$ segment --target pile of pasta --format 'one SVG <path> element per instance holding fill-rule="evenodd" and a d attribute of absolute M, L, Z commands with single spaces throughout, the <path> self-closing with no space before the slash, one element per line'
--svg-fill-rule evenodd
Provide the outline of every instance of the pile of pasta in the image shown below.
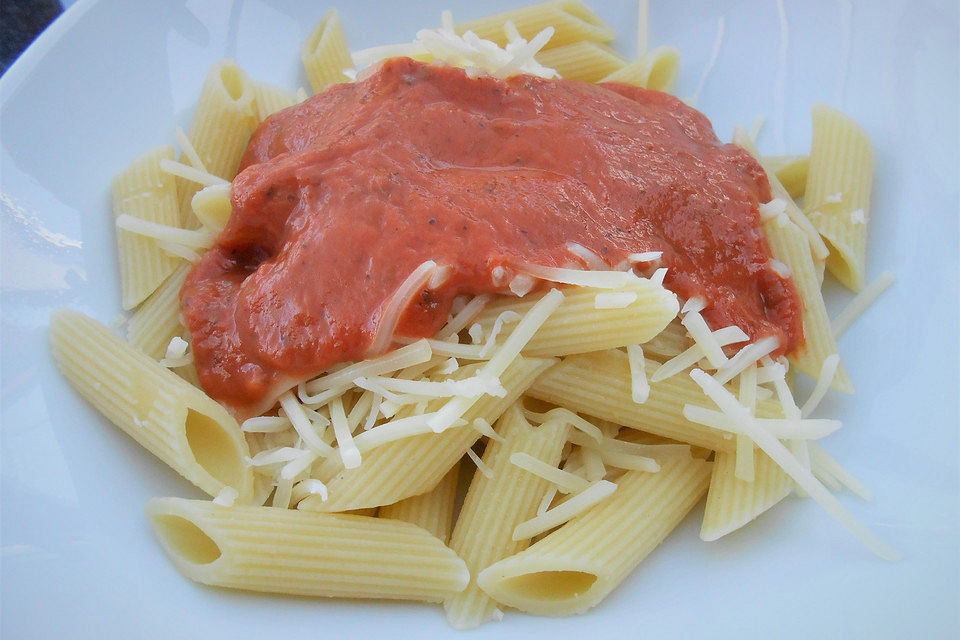
<path fill-rule="evenodd" d="M 452 626 L 467 629 L 499 617 L 504 606 L 535 614 L 564 615 L 586 611 L 613 590 L 707 496 L 700 537 L 709 542 L 736 531 L 795 491 L 819 502 L 879 556 L 892 559 L 898 555 L 843 508 L 833 493 L 844 487 L 867 499 L 870 493 L 815 442 L 840 427 L 838 420 L 810 417 L 829 388 L 850 393 L 853 386 L 839 358 L 836 339 L 892 279 L 886 275 L 864 289 L 865 250 L 873 160 L 869 139 L 851 119 L 827 106 L 814 107 L 812 148 L 808 157 L 761 157 L 744 129 L 733 138 L 767 169 L 774 197 L 760 209 L 777 270 L 791 275 L 802 297 L 805 347 L 787 359 L 772 360 L 776 339 L 754 340 L 735 325 L 711 331 L 702 316 L 705 300 L 682 300 L 664 287 L 658 252 L 635 254 L 624 264 L 611 266 L 581 246 L 570 244 L 571 268 L 534 270 L 510 282 L 516 296 L 459 298 L 445 327 L 433 339 L 396 340 L 393 349 L 374 359 L 340 365 L 283 393 L 272 411 L 239 424 L 199 387 L 177 301 L 185 275 L 230 218 L 230 186 L 248 138 L 262 119 L 307 97 L 248 78 L 232 61 L 223 61 L 209 72 L 188 132 L 176 131 L 179 148 L 163 146 L 141 156 L 113 181 L 123 307 L 132 311 L 124 337 L 75 310 L 60 310 L 51 317 L 52 352 L 65 376 L 102 414 L 213 499 L 155 498 L 146 509 L 159 540 L 175 565 L 191 579 L 217 586 L 318 596 L 403 599 L 442 602 Z M 445 13 L 442 28 L 420 31 L 415 42 L 350 53 L 336 11 L 328 12 L 303 46 L 302 58 L 313 92 L 363 76 L 362 68 L 385 56 L 408 55 L 504 77 L 519 72 L 592 81 L 616 81 L 669 91 L 678 67 L 677 51 L 662 46 L 630 62 L 608 46 L 615 33 L 583 4 L 566 0 L 546 3 L 458 25 Z M 437 265 L 428 260 L 409 276 L 382 314 L 387 323 L 437 274 Z M 859 295 L 832 324 L 820 293 L 825 269 Z M 812 394 L 799 406 L 790 385 L 797 370 L 817 379 Z M 467 491 L 458 508 L 458 486 Z"/>

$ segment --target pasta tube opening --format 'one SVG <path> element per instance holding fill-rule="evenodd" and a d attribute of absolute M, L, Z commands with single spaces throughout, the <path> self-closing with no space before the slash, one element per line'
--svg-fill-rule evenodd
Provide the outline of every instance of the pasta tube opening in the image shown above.
<path fill-rule="evenodd" d="M 564 570 L 542 571 L 524 574 L 505 580 L 502 585 L 503 590 L 529 598 L 536 598 L 546 600 L 568 600 L 588 591 L 597 580 L 599 576 L 588 572 Z"/>
<path fill-rule="evenodd" d="M 609 592 L 599 572 L 588 566 L 577 566 L 559 559 L 551 563 L 541 560 L 534 563 L 515 563 L 501 562 L 480 573 L 477 580 L 478 586 L 495 600 L 505 605 L 536 615 L 564 616 L 584 611 L 592 606 Z"/>
<path fill-rule="evenodd" d="M 670 91 L 673 87 L 679 67 L 679 53 L 674 47 L 661 47 L 652 52 L 653 57 L 646 85 L 646 88 L 661 91 Z"/>
<path fill-rule="evenodd" d="M 220 70 L 220 77 L 221 83 L 228 96 L 234 101 L 239 101 L 245 92 L 247 84 L 243 71 L 237 66 L 230 64 L 224 64 Z"/>
<path fill-rule="evenodd" d="M 184 427 L 188 445 L 194 458 L 203 470 L 225 486 L 241 489 L 245 486 L 246 466 L 244 460 L 246 453 L 241 447 L 239 439 L 228 430 L 228 426 L 221 423 L 214 418 L 192 408 L 188 408 Z"/>
<path fill-rule="evenodd" d="M 193 522 L 183 517 L 170 514 L 155 514 L 151 518 L 155 531 L 163 546 L 172 555 L 176 556 L 183 561 L 198 565 L 207 565 L 219 559 L 222 555 L 219 545 L 197 525 Z"/>

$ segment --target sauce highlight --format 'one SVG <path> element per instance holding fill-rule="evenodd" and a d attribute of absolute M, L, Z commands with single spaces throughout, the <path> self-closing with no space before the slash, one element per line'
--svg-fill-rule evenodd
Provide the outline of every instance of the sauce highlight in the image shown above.
<path fill-rule="evenodd" d="M 565 246 L 575 241 L 615 266 L 633 252 L 663 251 L 659 266 L 667 267 L 665 286 L 685 298 L 702 295 L 709 305 L 702 313 L 713 329 L 736 323 L 753 338 L 778 336 L 783 354 L 802 344 L 801 303 L 792 282 L 770 269 L 770 249 L 760 226 L 758 203 L 770 200 L 769 184 L 761 167 L 741 148 L 719 142 L 705 116 L 668 94 L 617 84 L 598 85 L 525 76 L 469 79 L 461 69 L 392 58 L 363 82 L 336 85 L 307 101 L 269 117 L 252 136 L 232 188 L 233 213 L 225 230 L 188 276 L 180 295 L 183 315 L 193 341 L 195 365 L 203 388 L 241 417 L 266 411 L 281 390 L 334 364 L 367 357 L 384 305 L 403 280 L 426 259 L 454 268 L 443 285 L 422 291 L 403 313 L 396 334 L 411 337 L 432 336 L 445 322 L 453 299 L 460 294 L 510 293 L 506 282 L 493 282 L 494 267 L 520 272 L 523 263 L 557 267 L 578 262 Z"/>

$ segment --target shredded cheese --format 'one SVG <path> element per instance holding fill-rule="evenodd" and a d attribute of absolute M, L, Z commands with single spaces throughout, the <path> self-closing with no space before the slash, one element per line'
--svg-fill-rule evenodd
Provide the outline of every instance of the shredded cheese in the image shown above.
<path fill-rule="evenodd" d="M 768 355 L 778 348 L 779 344 L 778 338 L 771 336 L 745 346 L 722 366 L 717 370 L 715 377 L 721 384 L 725 384 L 750 366 L 755 364 L 762 358 Z"/>
<path fill-rule="evenodd" d="M 473 428 L 484 436 L 499 442 L 503 442 L 506 440 L 497 433 L 487 420 L 481 418 L 477 418 L 471 423 Z"/>
<path fill-rule="evenodd" d="M 384 305 L 382 309 L 374 338 L 369 349 L 371 354 L 379 354 L 387 349 L 393 340 L 395 328 L 403 312 L 414 298 L 433 276 L 438 264 L 432 260 L 427 260 L 414 269 L 401 284 L 396 291 Z"/>
<path fill-rule="evenodd" d="M 437 340 L 444 340 L 459 333 L 479 314 L 492 298 L 490 294 L 485 294 L 473 297 L 436 335 Z"/>
<path fill-rule="evenodd" d="M 760 418 L 755 418 L 755 423 L 780 439 L 793 439 L 812 440 L 822 438 L 838 430 L 843 425 L 840 421 L 832 419 Z M 686 404 L 683 409 L 683 415 L 689 421 L 723 431 L 739 434 L 745 433 L 738 424 L 729 422 L 721 412 L 694 405 Z"/>
<path fill-rule="evenodd" d="M 840 355 L 835 353 L 830 355 L 825 358 L 815 386 L 809 397 L 801 408 L 801 417 L 807 417 L 813 413 L 825 396 L 834 379 L 839 368 L 840 360 Z"/>
<path fill-rule="evenodd" d="M 631 263 L 643 263 L 652 262 L 658 260 L 662 257 L 663 253 L 662 251 L 647 251 L 649 252 L 632 253 L 627 256 L 627 260 Z"/>
<path fill-rule="evenodd" d="M 565 296 L 558 290 L 554 289 L 537 301 L 511 333 L 502 346 L 497 349 L 489 360 L 478 370 L 477 375 L 495 377 L 499 377 L 520 353 L 523 348 L 541 326 L 562 303 Z M 458 420 L 476 402 L 475 398 L 455 397 L 446 403 L 435 415 L 430 418 L 429 425 L 435 432 L 441 432 Z"/>
<path fill-rule="evenodd" d="M 386 354 L 341 368 L 334 372 L 320 376 L 306 383 L 298 394 L 304 403 L 313 404 L 321 401 L 323 392 L 339 389 L 342 393 L 353 380 L 359 377 L 376 376 L 394 372 L 411 366 L 427 362 L 432 358 L 431 343 L 423 338 Z"/>
<path fill-rule="evenodd" d="M 775 436 L 756 424 L 756 420 L 750 414 L 748 410 L 737 402 L 736 398 L 711 376 L 698 368 L 691 372 L 692 378 L 731 421 L 743 429 L 745 433 L 805 491 L 875 554 L 884 559 L 892 561 L 900 560 L 900 554 L 877 536 L 847 511 L 811 472 L 805 468 Z"/>
<path fill-rule="evenodd" d="M 189 230 L 148 221 L 128 214 L 122 214 L 116 217 L 115 223 L 118 228 L 140 235 L 169 243 L 178 244 L 191 249 L 207 249 L 213 244 L 214 236 L 207 231 L 197 230 Z"/>
<path fill-rule="evenodd" d="M 594 300 L 594 309 L 619 309 L 628 307 L 638 299 L 638 294 L 635 292 L 605 292 L 596 294 Z"/>
<path fill-rule="evenodd" d="M 204 186 L 210 186 L 220 184 L 229 184 L 229 181 L 207 172 L 206 170 L 194 167 L 165 158 L 159 160 L 159 169 L 167 173 Z"/>
<path fill-rule="evenodd" d="M 307 446 L 321 456 L 328 456 L 333 452 L 332 447 L 322 440 L 304 412 L 303 408 L 291 392 L 287 391 L 279 397 L 280 404 L 295 430 Z"/>
<path fill-rule="evenodd" d="M 523 297 L 532 290 L 535 284 L 535 279 L 526 274 L 518 274 L 512 278 L 509 284 L 509 290 L 518 297 Z"/>
<path fill-rule="evenodd" d="M 617 490 L 617 484 L 604 480 L 600 480 L 593 483 L 585 489 L 577 493 L 561 504 L 531 519 L 517 525 L 512 535 L 514 541 L 525 540 L 561 525 L 607 498 Z"/>
<path fill-rule="evenodd" d="M 641 345 L 629 345 L 627 348 L 628 359 L 631 378 L 631 396 L 634 403 L 638 404 L 642 404 L 646 402 L 649 396 L 650 390 L 650 386 L 646 376 L 645 365 L 645 359 Z"/>
<path fill-rule="evenodd" d="M 574 242 L 567 242 L 566 245 L 567 250 L 581 260 L 585 266 L 592 270 L 599 271 L 609 270 L 611 266 L 597 254 L 584 246 Z"/>
<path fill-rule="evenodd" d="M 629 272 L 607 270 L 599 271 L 587 271 L 583 270 L 549 267 L 525 263 L 522 267 L 527 274 L 533 277 L 548 281 L 571 285 L 598 288 L 621 288 L 636 280 L 636 276 Z"/>
<path fill-rule="evenodd" d="M 694 344 L 689 348 L 660 365 L 652 375 L 650 380 L 655 383 L 669 378 L 693 366 L 705 356 L 700 345 Z M 714 337 L 721 347 L 745 341 L 750 338 L 739 327 L 732 325 L 713 332 Z"/>
<path fill-rule="evenodd" d="M 336 398 L 330 404 L 330 416 L 340 455 L 344 468 L 349 469 L 358 467 L 361 463 L 361 455 L 354 442 L 349 424 L 340 398 Z"/>
<path fill-rule="evenodd" d="M 250 418 L 244 421 L 241 425 L 241 430 L 246 433 L 276 433 L 284 431 L 292 427 L 291 423 L 288 418 L 282 417 L 263 416 Z"/>
<path fill-rule="evenodd" d="M 228 486 L 224 486 L 213 499 L 212 502 L 217 505 L 227 507 L 232 507 L 239 495 L 236 489 Z"/>
<path fill-rule="evenodd" d="M 472 449 L 467 449 L 467 455 L 475 464 L 479 472 L 488 478 L 493 478 L 493 472 Z"/>
<path fill-rule="evenodd" d="M 569 472 L 548 464 L 526 453 L 517 452 L 510 455 L 510 463 L 553 484 L 563 493 L 572 493 L 584 490 L 589 486 L 588 482 L 582 478 Z"/>

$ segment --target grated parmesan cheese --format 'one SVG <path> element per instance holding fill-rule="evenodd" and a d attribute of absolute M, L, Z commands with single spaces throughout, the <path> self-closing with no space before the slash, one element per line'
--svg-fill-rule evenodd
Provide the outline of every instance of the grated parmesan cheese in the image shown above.
<path fill-rule="evenodd" d="M 824 202 L 831 203 L 838 203 L 842 202 L 843 198 L 842 192 L 838 192 L 833 194 L 829 195 L 824 198 Z"/>
<path fill-rule="evenodd" d="M 496 349 L 492 356 L 476 373 L 480 376 L 499 377 L 554 311 L 562 304 L 564 297 L 560 290 L 553 289 L 536 302 L 514 329 L 503 345 Z M 429 426 L 436 432 L 441 432 L 448 428 L 464 414 L 476 402 L 475 398 L 454 397 L 450 400 L 435 414 L 429 419 Z"/>
<path fill-rule="evenodd" d="M 635 292 L 608 292 L 604 293 L 596 293 L 594 300 L 594 309 L 620 309 L 628 307 L 638 299 L 638 294 Z"/>
<path fill-rule="evenodd" d="M 481 418 L 477 418 L 471 423 L 473 428 L 484 436 L 499 442 L 503 442 L 506 440 L 497 433 L 487 420 Z"/>
<path fill-rule="evenodd" d="M 812 473 L 804 467 L 777 438 L 758 425 L 747 409 L 740 404 L 733 395 L 703 370 L 696 369 L 690 373 L 694 380 L 730 420 L 744 430 L 744 432 L 806 492 L 875 554 L 884 559 L 891 561 L 899 560 L 900 554 L 877 536 L 846 510 Z"/>
<path fill-rule="evenodd" d="M 641 263 L 652 262 L 658 260 L 662 257 L 663 253 L 662 251 L 647 251 L 649 252 L 632 253 L 627 256 L 627 260 L 632 263 Z"/>
<path fill-rule="evenodd" d="M 775 198 L 770 201 L 771 202 L 759 204 L 759 210 L 761 222 L 766 222 L 772 219 L 785 215 L 787 208 L 787 202 L 780 198 Z"/>
<path fill-rule="evenodd" d="M 167 173 L 205 186 L 229 184 L 229 181 L 207 172 L 206 170 L 193 167 L 167 158 L 164 158 L 159 160 L 159 169 Z"/>
<path fill-rule="evenodd" d="M 482 459 L 471 449 L 467 449 L 467 455 L 475 464 L 479 472 L 488 478 L 493 478 L 494 475 L 492 469 L 482 461 Z"/>
<path fill-rule="evenodd" d="M 780 439 L 796 439 L 811 440 L 823 438 L 838 430 L 843 425 L 840 421 L 832 419 L 763 418 L 753 418 L 757 425 Z M 732 423 L 726 419 L 723 413 L 695 405 L 685 404 L 683 410 L 683 416 L 689 421 L 716 429 L 737 434 L 744 434 L 737 424 Z"/>
<path fill-rule="evenodd" d="M 509 286 L 510 291 L 518 297 L 523 297 L 532 290 L 535 284 L 535 279 L 526 274 L 518 274 L 511 279 Z"/>
<path fill-rule="evenodd" d="M 790 267 L 786 264 L 780 261 L 775 259 L 770 259 L 769 264 L 770 268 L 778 275 L 783 278 L 787 278 L 792 276 L 792 271 Z"/>
<path fill-rule="evenodd" d="M 600 480 L 593 483 L 585 489 L 575 494 L 571 498 L 559 505 L 531 519 L 517 525 L 511 537 L 515 541 L 525 540 L 554 528 L 566 522 L 602 501 L 614 493 L 618 485 L 605 480 Z"/>
<path fill-rule="evenodd" d="M 650 391 L 650 386 L 646 376 L 645 367 L 645 359 L 641 345 L 629 345 L 627 348 L 628 359 L 631 378 L 631 396 L 634 403 L 639 404 L 645 403 L 648 399 Z"/>
<path fill-rule="evenodd" d="M 621 288 L 636 280 L 636 276 L 629 272 L 613 271 L 609 270 L 599 271 L 588 271 L 573 269 L 549 267 L 525 263 L 522 267 L 527 274 L 533 277 L 553 282 L 578 286 L 598 288 Z"/>
<path fill-rule="evenodd" d="M 511 464 L 543 479 L 556 486 L 561 493 L 572 493 L 584 490 L 589 486 L 589 482 L 578 476 L 548 464 L 526 453 L 516 452 L 511 455 L 509 460 Z"/>
<path fill-rule="evenodd" d="M 370 354 L 380 354 L 388 348 L 393 340 L 395 328 L 403 312 L 414 298 L 433 276 L 438 267 L 434 260 L 427 260 L 413 270 L 384 305 L 381 311 L 374 338 L 369 349 Z"/>
<path fill-rule="evenodd" d="M 361 463 L 361 455 L 354 442 L 349 424 L 340 398 L 335 398 L 330 405 L 330 416 L 340 455 L 344 468 L 349 469 L 359 467 Z"/>
<path fill-rule="evenodd" d="M 801 409 L 801 417 L 808 417 L 817 408 L 832 384 L 837 372 L 839 368 L 840 360 L 839 354 L 834 353 L 825 358 L 815 386 L 813 390 Z"/>
<path fill-rule="evenodd" d="M 851 212 L 850 215 L 851 222 L 854 224 L 866 224 L 866 219 L 864 210 L 862 209 L 857 209 Z"/>
<path fill-rule="evenodd" d="M 212 502 L 217 505 L 227 507 L 232 507 L 239 495 L 237 490 L 228 486 L 224 486 L 213 499 Z"/>
<path fill-rule="evenodd" d="M 566 245 L 567 250 L 581 260 L 588 269 L 598 271 L 610 270 L 610 265 L 597 254 L 584 246 L 574 242 L 567 242 Z"/>

